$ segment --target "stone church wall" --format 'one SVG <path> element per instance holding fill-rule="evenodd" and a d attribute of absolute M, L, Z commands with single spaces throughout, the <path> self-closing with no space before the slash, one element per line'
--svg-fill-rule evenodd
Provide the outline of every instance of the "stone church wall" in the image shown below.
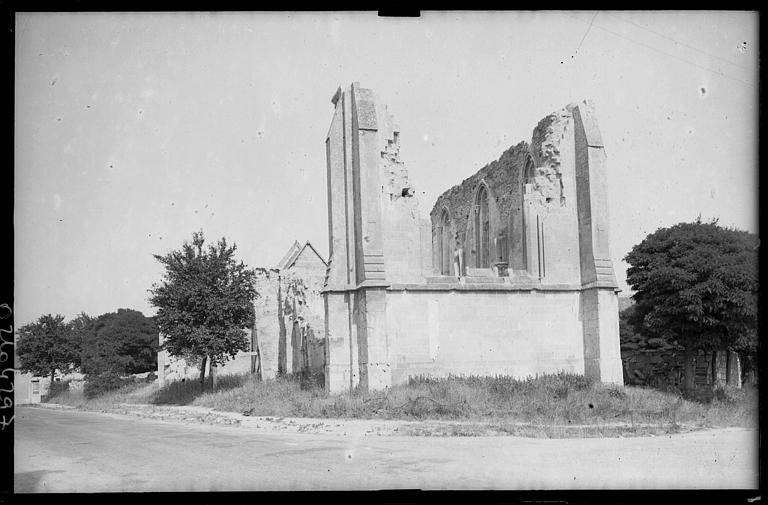
<path fill-rule="evenodd" d="M 510 375 L 521 377 L 563 371 L 584 374 L 583 338 L 581 329 L 580 296 L 578 292 L 547 292 L 483 291 L 480 285 L 473 289 L 464 291 L 390 291 L 387 302 L 387 319 L 393 384 L 407 382 L 408 377 L 422 375 L 445 376 L 449 374 Z M 548 311 L 558 317 L 540 317 Z"/>
<path fill-rule="evenodd" d="M 431 212 L 431 231 L 419 217 L 419 203 L 399 155 L 399 128 L 385 106 L 371 90 L 354 84 L 333 94 L 334 113 L 326 140 L 330 250 L 328 274 L 323 293 L 325 304 L 326 382 L 331 392 L 355 388 L 380 389 L 406 381 L 410 375 L 507 374 L 521 377 L 562 370 L 585 374 L 602 382 L 623 383 L 619 349 L 617 287 L 609 252 L 604 148 L 590 102 L 574 103 L 545 117 L 534 129 L 530 144 L 522 142 L 505 151 L 501 157 L 440 196 Z"/>

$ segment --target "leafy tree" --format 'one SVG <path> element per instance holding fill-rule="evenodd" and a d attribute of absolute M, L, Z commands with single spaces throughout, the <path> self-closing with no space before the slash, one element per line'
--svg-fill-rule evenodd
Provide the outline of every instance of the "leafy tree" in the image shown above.
<path fill-rule="evenodd" d="M 719 226 L 716 221 L 702 224 L 700 216 L 696 222 L 678 224 L 669 228 L 662 228 L 647 237 L 624 258 L 630 266 L 627 272 L 627 282 L 636 292 L 633 298 L 637 302 L 630 320 L 638 332 L 681 345 L 688 351 L 706 351 L 730 349 L 745 352 L 755 352 L 757 343 L 757 294 L 758 290 L 757 259 L 758 239 L 756 235 L 744 231 Z"/>
<path fill-rule="evenodd" d="M 205 366 L 208 361 L 213 365 L 218 365 L 235 356 L 238 351 L 249 349 L 249 342 L 243 329 L 252 325 L 253 317 L 253 302 L 258 295 L 255 289 L 255 271 L 246 267 L 244 263 L 235 261 L 236 245 L 228 245 L 224 238 L 206 248 L 203 231 L 193 233 L 191 243 L 184 241 L 181 250 L 172 251 L 164 256 L 153 255 L 165 268 L 164 280 L 150 289 L 150 303 L 157 308 L 156 322 L 164 337 L 162 348 L 172 355 L 199 359 L 201 384 L 205 385 Z"/>
<path fill-rule="evenodd" d="M 37 321 L 25 325 L 19 328 L 16 349 L 20 365 L 20 371 L 27 372 L 40 376 L 50 375 L 53 384 L 56 370 L 66 373 L 75 369 L 80 361 L 79 345 L 74 337 L 70 325 L 66 323 L 63 315 L 54 315 L 48 314 L 40 317 Z"/>
<path fill-rule="evenodd" d="M 83 344 L 87 337 L 88 332 L 89 332 L 95 319 L 84 312 L 82 312 L 68 323 L 71 331 L 71 336 L 79 352 L 76 366 L 82 369 L 83 363 Z"/>
<path fill-rule="evenodd" d="M 120 375 L 151 371 L 157 368 L 158 328 L 152 318 L 145 317 L 140 311 L 122 308 L 115 312 L 102 314 L 97 318 L 91 320 L 85 332 L 82 346 L 83 372 L 89 375 L 102 374 L 108 372 Z"/>
<path fill-rule="evenodd" d="M 679 348 L 674 342 L 652 336 L 649 337 L 641 332 L 642 326 L 642 321 L 638 323 L 637 306 L 634 304 L 619 312 L 619 333 L 622 350 L 641 349 L 666 349 L 670 350 Z"/>

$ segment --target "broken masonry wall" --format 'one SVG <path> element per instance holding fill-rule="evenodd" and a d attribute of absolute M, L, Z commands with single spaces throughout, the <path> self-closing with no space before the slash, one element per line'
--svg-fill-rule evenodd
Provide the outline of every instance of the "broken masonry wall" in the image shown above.
<path fill-rule="evenodd" d="M 279 273 L 277 269 L 262 269 L 257 269 L 256 290 L 260 295 L 254 302 L 255 317 L 254 326 L 254 336 L 252 340 L 252 346 L 258 343 L 258 358 L 260 358 L 261 373 L 263 379 L 274 378 L 278 373 L 280 343 L 285 339 L 278 319 L 279 309 Z M 255 362 L 254 368 L 259 365 Z"/>
<path fill-rule="evenodd" d="M 383 142 L 381 154 L 380 167 L 385 185 L 381 196 L 382 218 L 382 240 L 385 262 L 386 278 L 388 282 L 420 282 L 423 276 L 422 269 L 421 230 L 419 203 L 414 189 L 410 184 L 406 167 L 399 157 L 399 132 L 390 115 L 385 111 L 385 119 L 379 121 L 379 132 Z"/>
<path fill-rule="evenodd" d="M 577 213 L 576 198 L 575 142 L 572 116 L 563 112 L 568 110 L 564 109 L 550 115 L 537 125 L 532 136 L 532 151 L 534 162 L 534 180 L 532 190 L 528 198 L 534 201 L 536 209 L 534 213 L 540 220 L 541 243 L 544 275 L 541 283 L 581 285 L 579 234 L 579 225 Z"/>
<path fill-rule="evenodd" d="M 602 141 L 591 104 L 583 102 L 570 105 L 547 116 L 534 128 L 530 146 L 522 143 L 506 151 L 498 161 L 488 165 L 471 177 L 441 195 L 431 213 L 433 229 L 433 248 L 440 244 L 440 218 L 446 208 L 463 248 L 466 267 L 472 267 L 476 262 L 473 210 L 475 206 L 479 187 L 486 183 L 490 200 L 488 205 L 491 254 L 498 257 L 493 238 L 509 237 L 508 279 L 503 282 L 515 287 L 523 287 L 531 282 L 540 287 L 550 286 L 578 293 L 578 321 L 581 326 L 584 374 L 606 382 L 623 382 L 618 337 L 618 304 L 608 247 L 606 180 L 606 163 Z M 472 277 L 487 275 L 481 271 L 468 268 L 466 281 L 471 282 Z M 543 316 L 534 308 L 529 317 L 539 320 Z M 438 249 L 433 254 L 433 261 L 439 262 L 441 253 Z M 514 159 L 512 166 L 505 166 L 504 159 Z M 462 298 L 472 305 L 475 301 L 462 294 Z M 505 276 L 503 270 L 496 275 Z M 544 333 L 536 333 L 536 339 Z"/>
<path fill-rule="evenodd" d="M 548 284 L 580 284 L 579 231 L 576 209 L 576 185 L 574 131 L 572 114 L 567 107 L 546 116 L 534 127 L 531 143 L 521 142 L 503 152 L 499 159 L 485 166 L 472 176 L 442 194 L 431 211 L 433 259 L 437 272 L 440 268 L 441 244 L 442 215 L 446 209 L 450 215 L 451 256 L 456 243 L 464 249 L 465 266 L 472 268 L 476 262 L 472 213 L 479 185 L 486 183 L 489 194 L 491 264 L 503 256 L 501 249 L 505 241 L 509 275 L 513 278 L 523 275 L 541 277 L 541 282 Z M 530 177 L 526 179 L 526 167 L 530 163 Z M 524 205 L 529 206 L 524 219 Z"/>
<path fill-rule="evenodd" d="M 285 363 L 281 370 L 285 373 L 298 373 L 307 369 L 322 369 L 325 363 L 322 334 L 324 326 L 324 314 L 322 297 L 320 293 L 324 283 L 326 265 L 319 261 L 298 263 L 281 273 L 281 293 L 283 326 L 290 335 L 285 340 Z"/>
<path fill-rule="evenodd" d="M 337 91 L 332 100 L 335 110 L 327 141 L 328 183 L 335 193 L 329 205 L 329 226 L 333 250 L 325 297 L 326 322 L 325 330 L 327 366 L 326 383 L 331 391 L 360 384 L 364 387 L 384 387 L 387 383 L 386 326 L 383 322 L 386 311 L 386 296 L 383 290 L 392 282 L 423 282 L 424 258 L 424 243 L 417 199 L 399 152 L 399 129 L 385 106 L 370 89 L 360 87 L 358 82 Z M 346 273 L 337 262 L 347 264 Z M 342 197 L 341 187 L 347 188 Z"/>
<path fill-rule="evenodd" d="M 355 84 L 334 94 L 335 113 L 327 141 L 329 198 L 332 257 L 325 292 L 326 385 L 331 392 L 353 389 L 357 383 L 364 389 L 377 389 L 405 381 L 410 374 L 508 374 L 518 376 L 562 370 L 587 374 L 602 381 L 622 383 L 618 345 L 618 312 L 615 292 L 591 286 L 585 295 L 578 256 L 592 252 L 580 246 L 586 241 L 595 244 L 594 235 L 583 239 L 579 232 L 592 230 L 577 212 L 577 150 L 570 107 L 550 115 L 535 127 L 530 145 L 522 142 L 505 151 L 499 158 L 439 197 L 430 215 L 430 230 L 418 219 L 417 202 L 399 157 L 397 127 L 372 91 Z M 435 231 L 445 208 L 450 214 L 451 237 L 465 249 L 465 267 L 474 266 L 473 209 L 481 183 L 488 187 L 489 238 L 508 240 L 510 276 L 505 279 L 482 279 L 488 272 L 472 272 L 462 280 L 424 278 L 424 272 L 434 272 L 440 265 Z M 586 170 L 605 170 L 604 164 L 591 164 L 597 155 L 587 146 Z M 499 255 L 499 240 L 489 240 L 491 264 Z M 536 268 L 532 268 L 531 250 L 536 251 Z M 585 350 L 589 350 L 589 371 L 586 367 Z M 347 248 L 341 257 L 338 247 Z M 535 237 L 537 249 L 530 247 Z"/>
<path fill-rule="evenodd" d="M 563 145 L 563 141 L 567 134 L 572 134 L 572 128 L 569 127 L 573 115 L 565 108 L 550 114 L 541 120 L 534 129 L 531 144 L 531 151 L 534 160 L 533 187 L 534 192 L 540 194 L 545 203 L 565 205 L 565 196 L 563 192 L 563 183 L 561 169 L 561 162 L 562 156 L 568 154 L 567 146 L 572 148 L 572 144 Z"/>
<path fill-rule="evenodd" d="M 528 145 L 524 141 L 506 150 L 498 159 L 486 165 L 476 173 L 445 192 L 438 198 L 430 214 L 433 232 L 439 227 L 443 211 L 447 208 L 450 218 L 450 228 L 451 248 L 455 247 L 455 242 L 464 248 L 465 262 L 467 266 L 474 266 L 472 247 L 470 238 L 473 227 L 470 218 L 479 184 L 483 181 L 487 184 L 492 201 L 489 205 L 494 205 L 499 210 L 496 219 L 492 218 L 492 235 L 499 236 L 503 231 L 511 238 L 509 253 L 510 258 L 516 258 L 521 254 L 518 236 L 522 233 L 518 227 L 513 224 L 513 216 L 520 214 L 522 207 L 522 194 L 521 190 L 522 172 L 528 153 Z M 439 268 L 440 261 L 435 255 L 440 248 L 436 246 L 439 239 L 435 234 L 433 238 L 433 264 Z M 510 270 L 513 266 L 521 268 L 518 261 L 510 261 Z M 494 249 L 490 254 L 494 259 L 499 255 Z"/>

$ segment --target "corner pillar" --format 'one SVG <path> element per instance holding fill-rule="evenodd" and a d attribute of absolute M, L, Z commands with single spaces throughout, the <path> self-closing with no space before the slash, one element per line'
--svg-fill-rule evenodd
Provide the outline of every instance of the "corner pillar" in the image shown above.
<path fill-rule="evenodd" d="M 390 365 L 386 321 L 386 290 L 382 288 L 370 288 L 360 290 L 356 293 L 357 303 L 360 315 L 358 319 L 358 344 L 360 379 L 360 387 L 366 391 L 386 389 L 392 385 L 391 363 Z"/>
<path fill-rule="evenodd" d="M 612 289 L 593 288 L 582 291 L 582 314 L 584 357 L 584 375 L 599 382 L 623 385 L 623 371 L 620 352 L 618 310 L 618 298 L 616 292 Z"/>
<path fill-rule="evenodd" d="M 357 386 L 359 376 L 357 372 L 356 337 L 354 329 L 352 306 L 354 295 L 348 292 L 323 292 L 325 316 L 325 388 L 330 393 L 349 392 Z"/>

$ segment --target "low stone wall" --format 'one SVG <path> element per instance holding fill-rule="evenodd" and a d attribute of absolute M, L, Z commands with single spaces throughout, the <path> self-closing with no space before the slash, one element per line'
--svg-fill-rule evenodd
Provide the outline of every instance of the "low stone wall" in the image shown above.
<path fill-rule="evenodd" d="M 734 352 L 721 351 L 715 352 L 700 352 L 691 356 L 679 349 L 647 350 L 631 349 L 622 349 L 622 360 L 625 384 L 684 390 L 711 389 L 718 385 L 725 385 L 739 387 L 744 383 L 754 383 L 753 374 L 740 365 L 744 359 Z"/>
<path fill-rule="evenodd" d="M 664 387 L 668 386 L 680 388 L 684 388 L 685 366 L 685 354 L 681 351 L 674 351 L 664 350 L 660 351 L 634 350 L 622 350 L 622 362 L 624 369 L 624 380 L 626 385 L 637 385 L 659 387 Z"/>

